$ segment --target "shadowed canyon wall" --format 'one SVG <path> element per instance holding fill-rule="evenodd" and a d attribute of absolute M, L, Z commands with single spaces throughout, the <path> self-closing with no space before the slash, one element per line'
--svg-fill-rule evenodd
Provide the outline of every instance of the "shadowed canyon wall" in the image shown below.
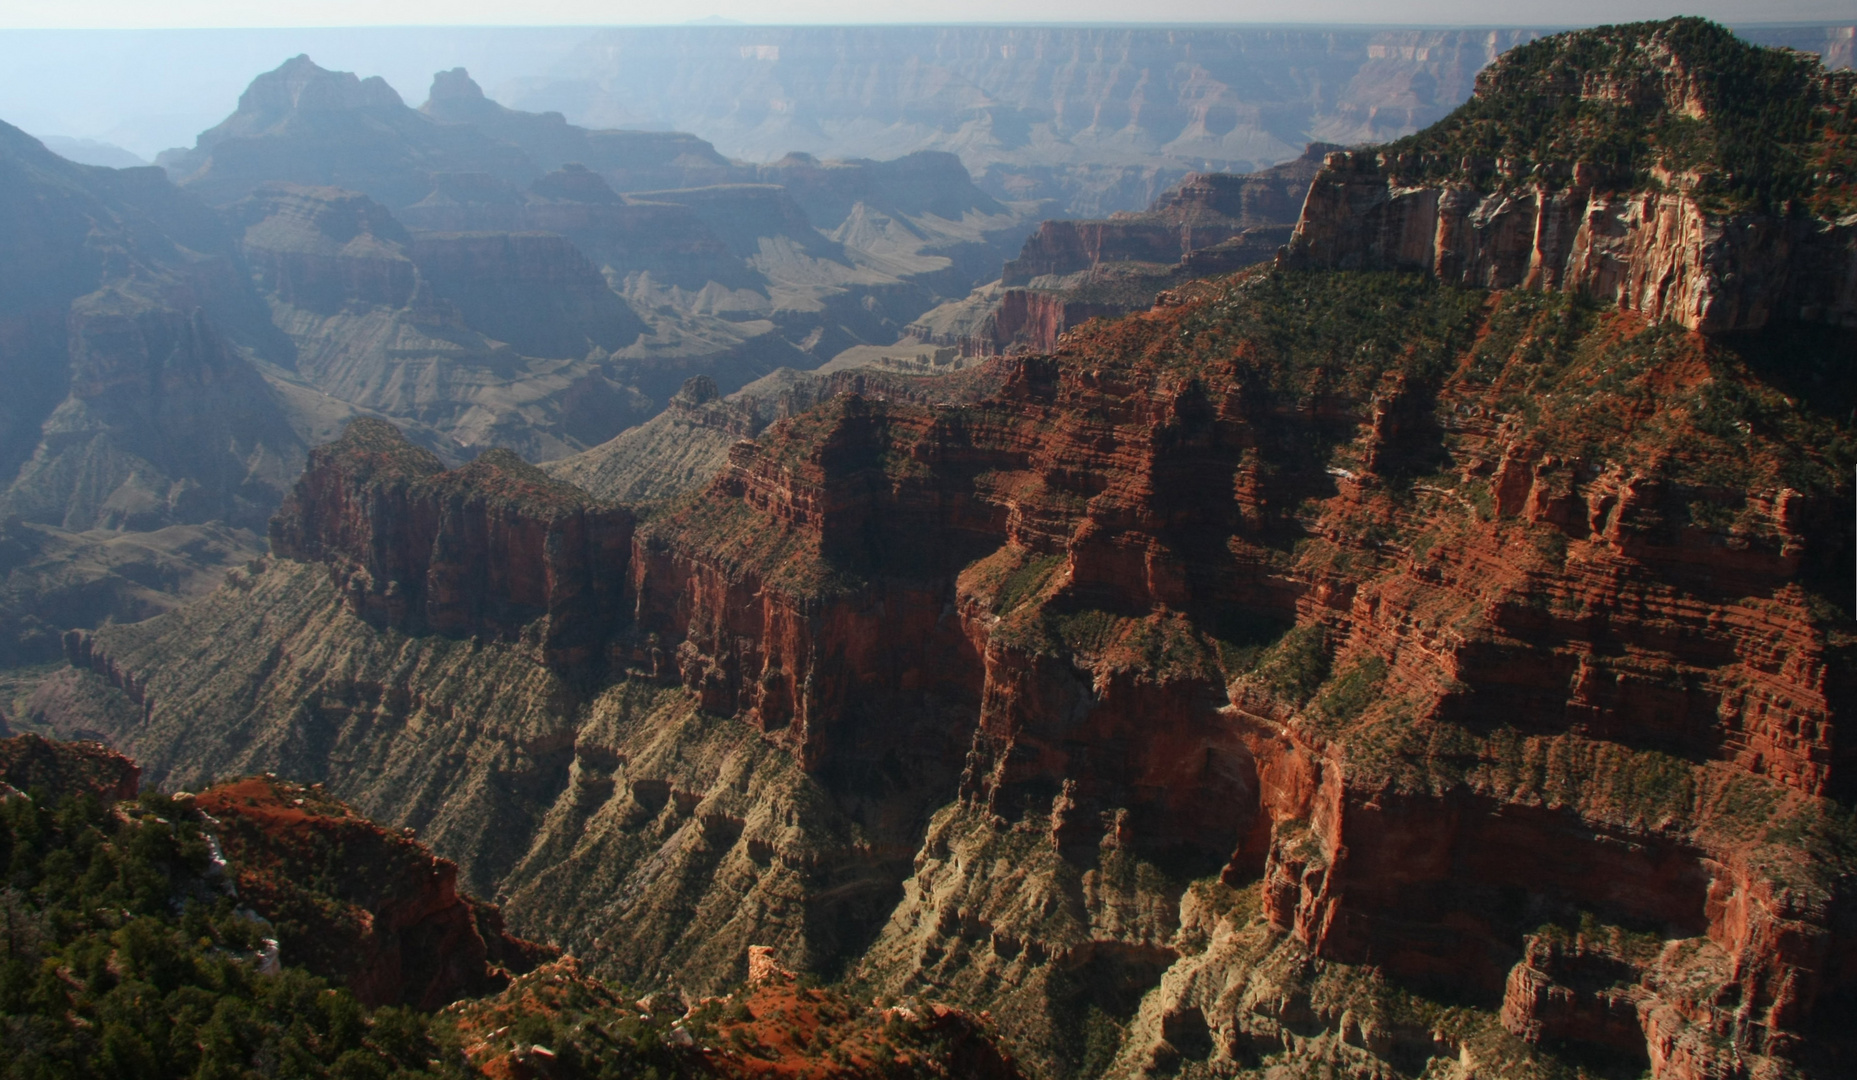
<path fill-rule="evenodd" d="M 1841 734 L 1857 692 L 1857 644 L 1846 631 L 1852 552 L 1849 330 L 1795 318 L 1728 335 L 1535 279 L 1491 292 L 1448 275 L 1299 267 L 1295 259 L 1177 288 L 1151 311 L 1070 332 L 1050 355 L 1000 358 L 940 377 L 868 379 L 733 444 L 713 484 L 631 511 L 607 506 L 501 457 L 447 472 L 384 425 L 361 424 L 317 456 L 274 527 L 274 554 L 186 611 L 69 640 L 75 669 L 41 687 L 37 715 L 105 730 L 166 784 L 260 764 L 299 771 L 430 835 L 476 881 L 508 897 L 511 921 L 626 977 L 708 990 L 740 977 L 747 943 L 889 994 L 932 993 L 996 1012 L 1030 1068 L 1054 1077 L 1289 1069 L 1308 1075 L 1548 1076 L 1571 1061 L 1660 1078 L 1837 1075 L 1857 979 L 1850 802 L 1857 785 L 1857 745 Z M 1680 20 L 1557 38 L 1549 62 L 1622 46 L 1614 74 L 1697 27 Z M 694 382 L 680 407 L 690 424 L 761 423 Z M 1687 236 L 1674 260 L 1698 261 L 1707 237 Z"/>

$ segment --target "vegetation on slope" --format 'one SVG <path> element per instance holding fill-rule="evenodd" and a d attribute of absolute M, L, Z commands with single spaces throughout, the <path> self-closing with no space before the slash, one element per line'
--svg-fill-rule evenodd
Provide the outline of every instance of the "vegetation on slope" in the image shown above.
<path fill-rule="evenodd" d="M 1509 51 L 1479 77 L 1476 95 L 1441 122 L 1383 147 L 1385 155 L 1407 179 L 1469 179 L 1487 188 L 1518 177 L 1565 184 L 1575 163 L 1596 166 L 1608 186 L 1642 189 L 1658 185 L 1657 174 L 1695 173 L 1698 192 L 1712 208 L 1781 210 L 1792 199 L 1827 217 L 1849 212 L 1857 203 L 1857 78 L 1848 72 L 1826 73 L 1811 54 L 1753 46 L 1713 22 L 1689 17 L 1604 27 L 1545 37 Z"/>
<path fill-rule="evenodd" d="M 41 786 L 34 797 L 13 796 L 0 805 L 0 858 L 7 870 L 0 906 L 0 1039 L 10 1050 L 0 1070 L 18 1080 L 75 1076 L 232 1078 L 253 1075 L 361 1078 L 430 1076 L 440 1051 L 428 1018 L 398 1007 L 369 1012 L 347 991 L 290 964 L 273 970 L 265 957 L 270 928 L 230 894 L 201 820 L 171 798 L 151 792 L 130 803 L 107 806 L 89 793 L 56 800 Z"/>
<path fill-rule="evenodd" d="M 114 798 L 135 785 L 136 766 L 96 744 L 68 746 L 28 736 L 0 742 L 0 1042 L 0 1076 L 10 1080 L 299 1077 L 338 1080 L 546 1076 L 572 1080 L 659 1080 L 815 1073 L 822 1076 L 1018 1076 L 973 1017 L 932 1005 L 883 1011 L 780 978 L 690 1007 L 675 993 L 646 997 L 585 977 L 572 957 L 542 965 L 495 995 L 465 999 L 437 1011 L 398 1006 L 370 1008 L 357 989 L 324 975 L 354 967 L 342 949 L 358 894 L 389 893 L 383 912 L 431 901 L 413 894 L 428 883 L 431 856 L 315 789 L 254 777 L 195 796 L 143 792 L 131 801 Z M 461 963 L 449 938 L 422 943 L 447 968 Z M 435 958 L 406 956 L 408 968 Z"/>

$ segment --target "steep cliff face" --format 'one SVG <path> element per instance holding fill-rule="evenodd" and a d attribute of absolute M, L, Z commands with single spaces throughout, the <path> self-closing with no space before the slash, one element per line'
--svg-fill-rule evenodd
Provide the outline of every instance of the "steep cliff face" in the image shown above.
<path fill-rule="evenodd" d="M 1056 349 L 1063 333 L 1093 318 L 1121 316 L 1125 311 L 1120 304 L 1071 300 L 1061 293 L 1022 289 L 1007 289 L 1002 295 L 998 307 L 991 317 L 994 340 L 1037 353 L 1047 353 Z"/>
<path fill-rule="evenodd" d="M 1583 31 L 1518 48 L 1478 76 L 1476 97 L 1434 128 L 1379 149 L 1331 154 L 1313 186 L 1289 254 L 1292 266 L 1419 268 L 1452 282 L 1489 288 L 1528 287 L 1579 291 L 1644 315 L 1711 332 L 1759 328 L 1774 320 L 1857 325 L 1857 227 L 1850 134 L 1857 82 L 1848 72 L 1827 73 L 1807 55 L 1756 48 L 1699 19 Z M 1770 148 L 1763 159 L 1748 156 L 1755 144 Z"/>
<path fill-rule="evenodd" d="M 491 451 L 463 469 L 447 473 L 439 459 L 407 442 L 391 424 L 360 419 L 351 424 L 341 440 L 314 452 L 302 480 L 273 521 L 270 540 L 277 555 L 310 561 L 328 561 L 332 578 L 356 613 L 389 626 L 461 636 L 521 637 L 532 631 L 548 664 L 587 663 L 617 617 L 631 541 L 632 515 L 622 508 L 601 506 L 505 451 Z"/>
<path fill-rule="evenodd" d="M 1714 1076 L 1734 1052 L 1785 1068 L 1811 1064 L 1822 1020 L 1850 990 L 1840 821 L 1853 761 L 1837 734 L 1854 669 L 1831 602 L 1851 541 L 1836 509 L 1846 493 L 1837 403 L 1785 406 L 1798 384 L 1832 376 L 1838 338 L 1794 338 L 1792 366 L 1775 367 L 1758 343 L 1724 343 L 1526 290 L 1489 297 L 1408 278 L 1266 271 L 1185 291 L 1167 308 L 1071 339 L 1056 358 L 993 362 L 988 395 L 970 404 L 844 395 L 738 445 L 711 491 L 638 530 L 603 654 L 626 677 L 585 706 L 536 681 L 469 742 L 526 760 L 520 782 L 472 779 L 420 812 L 510 889 L 520 924 L 599 938 L 587 955 L 618 970 L 709 982 L 736 935 L 775 935 L 826 968 L 860 956 L 862 976 L 898 991 L 932 982 L 1024 1019 L 1021 1048 L 1054 1075 L 1082 1069 L 1080 1033 L 1101 1012 L 1113 1059 L 1159 1070 L 1196 1037 L 1222 1062 L 1300 1053 L 1293 1008 L 1245 1020 L 1214 1001 L 1304 977 L 1258 971 L 1303 956 L 1407 987 L 1445 987 L 1483 1008 L 1476 1032 L 1424 1043 L 1422 1059 L 1490 1040 L 1531 1061 L 1573 1016 L 1614 1016 L 1587 1041 L 1645 1055 L 1662 1076 Z M 284 722 L 310 679 L 323 702 L 343 692 L 313 663 L 319 603 L 271 623 L 230 592 L 197 618 L 100 634 L 86 660 L 144 699 L 141 727 L 119 733 L 179 777 L 187 746 L 224 746 L 187 715 L 275 732 L 233 759 L 315 761 L 317 740 L 335 737 L 359 762 L 400 760 L 444 732 L 470 679 L 435 641 L 396 676 L 393 637 L 366 646 L 385 679 L 323 736 Z M 444 483 L 435 462 L 390 461 L 354 441 L 309 475 L 279 530 L 323 539 L 278 550 L 350 567 L 378 543 L 417 554 L 440 545 L 400 541 L 389 517 L 322 512 Z M 1216 932 L 1187 903 L 1234 886 L 1254 889 L 1256 914 Z M 211 654 L 255 631 L 270 655 L 157 670 L 185 638 Z M 525 836 L 491 838 L 456 813 L 504 802 L 522 809 Z M 595 877 L 634 889 L 604 908 L 565 902 Z M 672 700 L 739 720 L 718 729 L 670 719 Z M 337 765 L 333 780 L 389 797 L 365 771 Z M 291 591 L 284 562 L 240 588 Z M 685 688 L 649 707 L 634 688 L 654 679 Z M 816 810 L 782 819 L 771 783 Z M 1555 926 L 1592 939 L 1562 961 Z M 1150 992 L 1174 996 L 1174 1020 L 1149 1016 Z M 1597 998 L 1584 963 L 1624 980 Z M 515 651 L 494 661 L 505 686 L 528 659 Z M 1051 900 L 1014 883 L 1020 873 L 1052 886 Z"/>

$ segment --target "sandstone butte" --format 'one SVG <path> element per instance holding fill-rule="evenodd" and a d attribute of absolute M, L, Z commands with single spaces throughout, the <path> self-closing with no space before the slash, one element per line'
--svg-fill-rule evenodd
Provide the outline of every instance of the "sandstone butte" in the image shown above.
<path fill-rule="evenodd" d="M 1514 251 L 1472 227 L 1456 250 L 1491 273 L 1399 273 L 1389 213 L 1473 195 L 1513 209 L 1566 166 L 1445 173 L 1413 190 L 1346 157 L 1320 174 L 1284 264 L 1182 287 L 1148 313 L 1071 332 L 1052 356 L 1000 358 L 913 395 L 844 394 L 737 444 L 711 487 L 638 520 L 500 455 L 448 473 L 384 425 L 361 423 L 317 454 L 272 528 L 274 556 L 190 610 L 68 642 L 82 672 L 43 693 L 43 705 L 106 731 L 167 783 L 272 760 L 319 775 L 384 816 L 417 824 L 508 901 L 516 928 L 566 943 L 599 971 L 689 985 L 738 981 L 748 941 L 882 993 L 925 993 L 994 1012 L 1014 1053 L 1038 1075 L 1228 1075 L 1281 1066 L 1292 1075 L 1546 1077 L 1581 1068 L 1662 1078 L 1835 1076 L 1856 1051 L 1846 1019 L 1857 1001 L 1853 740 L 1838 736 L 1857 697 L 1850 613 L 1851 388 L 1848 286 L 1814 268 L 1849 257 L 1850 228 L 1812 215 L 1849 211 L 1850 80 L 1808 70 L 1804 151 L 1824 158 L 1806 193 L 1658 180 L 1631 161 L 1552 196 L 1650 215 L 1579 217 L 1607 239 L 1604 277 L 1553 262 L 1546 241 Z M 1563 35 L 1513 52 L 1482 76 L 1480 98 L 1412 142 L 1419 160 L 1467 118 L 1497 116 L 1479 146 L 1517 137 L 1495 111 L 1525 73 L 1653 123 L 1719 106 L 1695 61 L 1789 77 L 1805 61 L 1743 46 L 1709 24 L 1679 20 Z M 1721 237 L 1794 237 L 1779 265 Z"/>

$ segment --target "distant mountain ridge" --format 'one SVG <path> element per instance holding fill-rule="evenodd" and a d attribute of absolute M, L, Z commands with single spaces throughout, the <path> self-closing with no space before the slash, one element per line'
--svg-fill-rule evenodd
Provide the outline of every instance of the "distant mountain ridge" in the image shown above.
<path fill-rule="evenodd" d="M 520 107 L 558 110 L 594 126 L 651 123 L 699 133 L 728 155 L 766 161 L 795 149 L 833 157 L 893 157 L 924 148 L 956 152 L 983 187 L 998 198 L 1051 200 L 1051 213 L 1087 219 L 1144 207 L 1189 172 L 1249 172 L 1294 157 L 1307 142 L 1372 143 L 1409 133 L 1437 120 L 1469 96 L 1476 72 L 1506 50 L 1558 28 L 1424 28 L 1331 26 L 1054 27 L 988 26 L 627 28 L 598 31 L 552 71 L 510 81 L 503 96 Z M 1747 26 L 1747 40 L 1821 51 L 1833 68 L 1852 65 L 1852 26 Z"/>
<path fill-rule="evenodd" d="M 486 100 L 461 69 L 438 74 L 433 99 L 424 112 L 410 108 L 382 78 L 325 70 L 302 54 L 253 80 L 230 117 L 201 134 L 193 149 L 166 151 L 156 160 L 182 184 L 210 202 L 225 203 L 249 193 L 256 184 L 278 180 L 359 190 L 398 210 L 431 192 L 434 174 L 482 174 L 520 186 L 567 162 L 589 158 L 623 188 L 684 186 L 698 168 L 701 183 L 733 178 L 733 166 L 700 139 L 662 133 L 591 132 L 568 125 L 559 116 L 516 113 Z"/>
<path fill-rule="evenodd" d="M 304 451 L 270 389 L 238 348 L 273 343 L 277 335 L 248 279 L 233 234 L 213 213 L 176 190 L 153 168 L 121 170 L 79 165 L 58 157 L 19 130 L 0 123 L 0 346 L 0 366 L 10 391 L 0 416 L 0 470 L 7 478 L 0 505 L 4 512 L 71 529 L 144 528 L 222 520 L 251 527 L 261 524 L 289 484 Z"/>

